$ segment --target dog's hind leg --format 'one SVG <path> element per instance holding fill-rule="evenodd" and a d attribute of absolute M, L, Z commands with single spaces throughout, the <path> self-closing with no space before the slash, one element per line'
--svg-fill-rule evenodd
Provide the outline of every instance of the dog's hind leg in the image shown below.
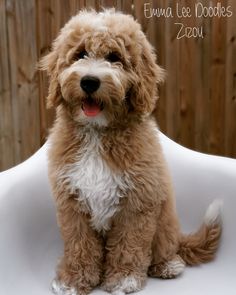
<path fill-rule="evenodd" d="M 149 268 L 148 275 L 152 277 L 157 277 L 165 279 L 169 279 L 174 278 L 178 276 L 183 272 L 185 267 L 185 263 L 179 255 L 175 255 L 173 258 L 168 261 L 159 263 L 160 264 L 152 264 Z"/>
<path fill-rule="evenodd" d="M 177 254 L 179 247 L 180 232 L 178 219 L 175 210 L 174 201 L 170 198 L 166 199 L 168 200 L 163 201 L 159 216 L 158 216 L 156 233 L 155 233 L 152 246 L 152 261 L 148 271 L 148 275 L 154 277 L 158 277 L 166 279 L 169 278 L 173 278 L 181 274 L 185 268 L 185 264 L 181 257 Z"/>

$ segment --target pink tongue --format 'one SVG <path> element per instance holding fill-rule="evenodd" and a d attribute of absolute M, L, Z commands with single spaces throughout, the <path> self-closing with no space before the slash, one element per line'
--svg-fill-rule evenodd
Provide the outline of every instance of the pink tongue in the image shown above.
<path fill-rule="evenodd" d="M 97 103 L 93 102 L 89 102 L 89 103 L 85 101 L 83 104 L 83 110 L 86 116 L 93 117 L 97 115 L 100 111 L 100 107 Z"/>

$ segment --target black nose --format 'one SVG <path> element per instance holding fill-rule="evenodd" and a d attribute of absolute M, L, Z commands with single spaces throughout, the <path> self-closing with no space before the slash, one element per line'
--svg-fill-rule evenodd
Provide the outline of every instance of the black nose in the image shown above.
<path fill-rule="evenodd" d="M 84 76 L 81 80 L 80 85 L 83 90 L 87 93 L 90 94 L 94 92 L 98 89 L 100 85 L 100 81 L 97 77 L 91 76 L 85 75 L 87 76 Z"/>

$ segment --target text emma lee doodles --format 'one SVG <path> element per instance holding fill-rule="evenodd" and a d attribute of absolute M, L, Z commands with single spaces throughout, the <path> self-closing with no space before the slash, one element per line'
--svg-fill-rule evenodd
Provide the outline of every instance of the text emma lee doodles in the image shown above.
<path fill-rule="evenodd" d="M 224 7 L 219 1 L 216 6 L 205 6 L 199 2 L 194 4 L 193 8 L 186 6 L 181 5 L 180 3 L 176 3 L 175 7 L 156 8 L 152 7 L 150 3 L 144 3 L 144 16 L 147 18 L 157 17 L 158 18 L 162 17 L 167 18 L 176 18 L 181 21 L 185 19 L 189 18 L 193 16 L 196 18 L 209 17 L 211 18 L 216 17 L 220 18 L 223 17 L 231 17 L 233 14 L 231 6 Z M 192 27 L 188 26 L 181 22 L 175 22 L 174 24 L 178 26 L 178 32 L 176 37 L 177 39 L 186 38 L 204 38 L 203 27 L 201 26 L 196 26 Z"/>

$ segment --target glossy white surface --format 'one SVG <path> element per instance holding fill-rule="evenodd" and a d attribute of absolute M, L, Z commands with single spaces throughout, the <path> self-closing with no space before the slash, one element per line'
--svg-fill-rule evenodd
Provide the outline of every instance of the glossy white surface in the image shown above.
<path fill-rule="evenodd" d="M 0 295 L 51 295 L 50 285 L 53 278 L 58 258 L 62 252 L 62 243 L 56 223 L 55 210 L 48 183 L 47 175 L 46 144 L 38 152 L 25 162 L 0 174 Z M 177 144 L 161 134 L 161 141 L 170 169 L 173 178 L 177 202 L 177 207 L 183 231 L 187 232 L 196 230 L 201 223 L 206 209 L 214 199 L 219 198 L 224 200 L 223 217 L 224 228 L 221 246 L 215 261 L 198 267 L 187 267 L 183 275 L 177 279 L 171 280 L 149 279 L 146 288 L 138 294 L 190 295 L 209 294 L 220 295 L 225 294 L 230 295 L 236 294 L 236 282 L 235 277 L 236 257 L 235 253 L 236 245 L 236 160 L 227 158 L 211 156 L 191 151 Z M 106 293 L 96 289 L 92 294 L 104 294 Z"/>

